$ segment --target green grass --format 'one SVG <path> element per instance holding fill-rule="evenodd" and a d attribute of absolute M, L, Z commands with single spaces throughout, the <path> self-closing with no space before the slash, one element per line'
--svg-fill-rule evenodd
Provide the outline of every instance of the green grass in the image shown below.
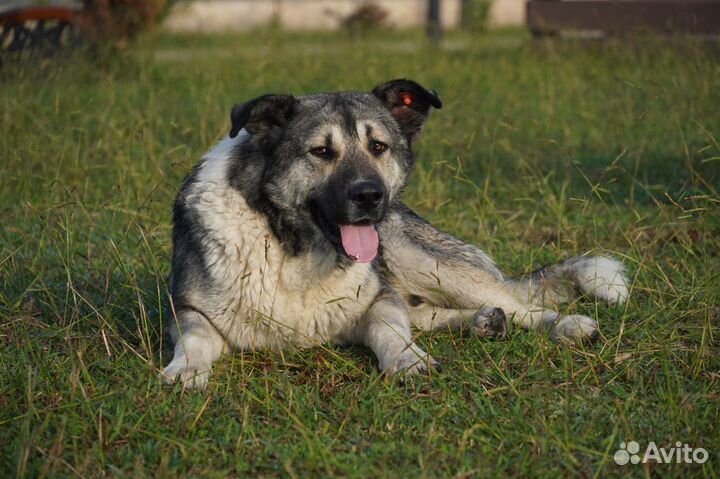
<path fill-rule="evenodd" d="M 418 35 L 393 33 L 356 43 L 336 35 L 281 35 L 269 32 L 245 36 L 148 38 L 128 57 L 100 62 L 79 59 L 4 66 L 0 74 L 0 466 L 1 476 L 241 476 L 474 477 L 495 474 L 522 476 L 718 476 L 720 455 L 720 65 L 716 45 L 648 39 L 534 44 L 517 32 L 499 32 L 480 37 L 450 36 L 448 48 L 433 50 Z M 632 282 L 631 301 L 618 309 L 584 299 L 566 308 L 598 318 L 603 338 L 596 345 L 573 348 L 557 346 L 541 335 L 513 329 L 509 339 L 492 343 L 445 332 L 419 335 L 418 343 L 444 364 L 443 372 L 405 385 L 381 378 L 372 354 L 364 348 L 235 353 L 219 361 L 205 394 L 158 385 L 155 374 L 170 358 L 161 326 L 168 321 L 167 278 L 171 248 L 170 205 L 183 176 L 207 148 L 228 131 L 230 106 L 263 93 L 363 89 L 396 77 L 412 78 L 439 91 L 446 107 L 434 113 L 417 148 L 419 160 L 406 196 L 409 203 L 441 228 L 480 246 L 496 258 L 504 271 L 517 273 L 585 251 L 610 252 L 627 262 Z M 678 441 L 709 450 L 710 458 L 704 465 L 658 464 L 615 466 L 612 457 L 621 440 L 671 447 Z"/>

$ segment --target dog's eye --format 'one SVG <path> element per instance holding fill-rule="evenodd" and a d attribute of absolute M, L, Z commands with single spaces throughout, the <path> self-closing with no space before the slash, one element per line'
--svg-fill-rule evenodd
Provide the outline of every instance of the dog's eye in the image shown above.
<path fill-rule="evenodd" d="M 371 144 L 371 148 L 374 153 L 379 155 L 386 151 L 388 149 L 388 145 L 384 143 L 377 141 L 372 141 Z"/>
<path fill-rule="evenodd" d="M 333 158 L 334 154 L 333 150 L 325 146 L 311 148 L 310 153 L 315 156 L 324 159 L 329 159 Z"/>

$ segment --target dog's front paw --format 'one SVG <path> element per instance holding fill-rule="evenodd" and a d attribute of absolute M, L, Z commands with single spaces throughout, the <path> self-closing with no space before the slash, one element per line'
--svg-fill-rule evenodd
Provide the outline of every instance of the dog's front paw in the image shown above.
<path fill-rule="evenodd" d="M 166 384 L 174 384 L 178 379 L 185 389 L 192 389 L 205 390 L 211 371 L 211 366 L 203 364 L 194 364 L 190 363 L 184 358 L 175 359 L 159 374 L 159 378 Z"/>
<path fill-rule="evenodd" d="M 507 335 L 508 326 L 507 323 L 507 318 L 504 312 L 501 308 L 491 307 L 483 307 L 475 313 L 470 330 L 476 337 L 487 338 L 504 339 Z"/>
<path fill-rule="evenodd" d="M 440 370 L 440 363 L 427 353 L 415 345 L 411 345 L 400 353 L 388 366 L 383 368 L 383 373 L 387 375 L 392 375 L 399 374 L 407 376 L 407 375 L 428 374 L 431 370 Z"/>
<path fill-rule="evenodd" d="M 585 341 L 593 342 L 599 338 L 599 332 L 596 322 L 590 318 L 582 315 L 569 315 L 567 316 L 561 316 L 553 326 L 551 332 L 551 339 L 556 342 L 563 343 L 573 343 Z"/>

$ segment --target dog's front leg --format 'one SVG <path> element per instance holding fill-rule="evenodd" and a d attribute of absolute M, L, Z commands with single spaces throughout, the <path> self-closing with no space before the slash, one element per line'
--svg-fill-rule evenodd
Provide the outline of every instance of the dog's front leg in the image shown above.
<path fill-rule="evenodd" d="M 174 358 L 160 374 L 160 378 L 166 383 L 173 384 L 178 378 L 182 383 L 184 388 L 193 388 L 202 389 L 206 387 L 213 363 L 220 357 L 225 347 L 225 342 L 223 338 L 215 328 L 203 315 L 193 310 L 179 310 L 177 314 L 177 323 L 171 326 L 171 336 L 175 343 Z"/>
<path fill-rule="evenodd" d="M 365 314 L 360 324 L 359 334 L 362 342 L 373 350 L 379 360 L 379 367 L 383 373 L 391 375 L 397 373 L 414 374 L 427 372 L 431 369 L 439 368 L 439 363 L 414 343 L 412 339 L 409 315 L 403 301 L 392 291 L 380 294 Z"/>

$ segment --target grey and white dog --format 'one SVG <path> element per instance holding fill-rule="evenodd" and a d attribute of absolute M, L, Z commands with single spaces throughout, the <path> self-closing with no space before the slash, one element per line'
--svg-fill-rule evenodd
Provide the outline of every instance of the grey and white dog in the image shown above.
<path fill-rule="evenodd" d="M 399 197 L 414 163 L 412 148 L 432 108 L 442 108 L 437 94 L 409 80 L 395 80 L 374 88 L 371 93 L 347 92 L 304 96 L 266 95 L 232 108 L 230 135 L 219 142 L 188 175 L 175 201 L 171 287 L 174 321 L 170 331 L 175 344 L 174 357 L 160 376 L 167 382 L 181 381 L 185 387 L 205 387 L 213 364 L 225 350 L 282 349 L 289 346 L 310 347 L 328 342 L 365 345 L 373 349 L 382 372 L 412 374 L 438 367 L 438 363 L 413 342 L 411 327 L 427 330 L 442 328 L 464 329 L 481 336 L 502 337 L 507 333 L 506 315 L 523 328 L 545 330 L 559 343 L 594 339 L 599 335 L 595 320 L 581 315 L 565 316 L 547 308 L 572 298 L 577 291 L 615 303 L 623 303 L 629 295 L 622 263 L 606 257 L 577 257 L 517 279 L 506 278 L 483 251 L 434 228 L 403 204 Z"/>

